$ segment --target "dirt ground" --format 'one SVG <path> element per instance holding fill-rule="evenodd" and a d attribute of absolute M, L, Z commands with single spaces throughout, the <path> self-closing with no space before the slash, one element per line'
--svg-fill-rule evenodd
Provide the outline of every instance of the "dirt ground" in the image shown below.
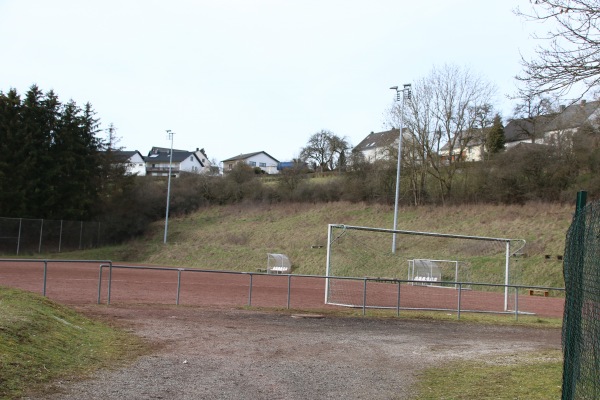
<path fill-rule="evenodd" d="M 535 350 L 560 348 L 560 331 L 506 326 L 492 326 L 453 322 L 330 316 L 322 318 L 294 318 L 288 313 L 243 310 L 251 298 L 253 307 L 284 308 L 322 310 L 336 307 L 324 305 L 324 287 L 322 279 L 295 277 L 289 282 L 285 276 L 270 276 L 188 272 L 182 273 L 180 305 L 176 307 L 177 271 L 113 269 L 112 274 L 112 303 L 106 306 L 108 293 L 107 269 L 100 282 L 99 267 L 93 264 L 51 262 L 47 269 L 47 280 L 44 286 L 44 264 L 37 262 L 0 262 L 0 284 L 40 293 L 44 290 L 50 299 L 76 308 L 89 315 L 112 321 L 155 344 L 157 351 L 133 361 L 129 366 L 115 370 L 104 370 L 85 381 L 55 382 L 55 394 L 28 397 L 34 399 L 392 399 L 410 399 L 417 373 L 424 368 L 459 359 L 479 359 L 483 362 L 493 356 L 512 355 Z M 418 307 L 424 303 L 441 308 L 456 305 L 456 291 L 402 285 L 402 303 L 404 307 Z M 545 316 L 562 316 L 563 299 L 523 296 L 519 301 L 519 309 Z M 465 308 L 490 310 L 502 307 L 504 299 L 500 293 L 481 293 L 472 291 L 463 293 Z M 369 289 L 369 302 L 376 295 L 386 295 L 389 302 L 396 303 L 396 286 L 375 282 Z"/>
<path fill-rule="evenodd" d="M 87 381 L 56 382 L 54 394 L 29 399 L 301 399 L 410 399 L 416 375 L 421 369 L 454 360 L 467 359 L 485 359 L 490 357 L 560 347 L 560 331 L 519 327 L 491 326 L 453 322 L 337 317 L 309 318 L 303 315 L 255 311 L 226 307 L 135 305 L 81 305 L 75 307 L 86 314 L 110 320 L 157 345 L 157 351 L 121 369 L 101 371 Z"/>

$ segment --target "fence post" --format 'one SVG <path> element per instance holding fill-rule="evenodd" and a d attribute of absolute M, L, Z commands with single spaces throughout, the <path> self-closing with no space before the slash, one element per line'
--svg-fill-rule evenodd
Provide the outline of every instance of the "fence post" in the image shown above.
<path fill-rule="evenodd" d="M 457 319 L 460 320 L 461 308 L 461 304 L 462 288 L 462 284 L 460 281 L 458 284 L 458 300 Z"/>
<path fill-rule="evenodd" d="M 249 293 L 248 304 L 249 308 L 251 306 L 252 296 L 252 292 L 253 278 L 253 274 L 251 273 L 249 273 L 250 280 L 249 285 Z"/>
<path fill-rule="evenodd" d="M 83 227 L 83 221 L 81 221 L 80 224 L 80 235 L 79 246 L 79 250 L 83 249 L 82 248 L 82 243 Z"/>
<path fill-rule="evenodd" d="M 519 288 L 517 287 L 515 287 L 515 320 L 518 321 L 518 308 L 519 310 L 518 303 L 518 292 Z"/>
<path fill-rule="evenodd" d="M 176 305 L 179 305 L 180 294 L 181 280 L 181 273 L 183 270 L 182 268 L 178 268 L 178 275 L 177 286 L 177 290 Z"/>
<path fill-rule="evenodd" d="M 19 229 L 18 233 L 17 248 L 16 254 L 19 255 L 20 247 L 21 232 L 22 226 L 22 218 L 20 218 L 19 221 Z"/>
<path fill-rule="evenodd" d="M 398 285 L 397 298 L 397 316 L 400 316 L 400 288 L 401 282 L 399 281 L 397 281 Z"/>
<path fill-rule="evenodd" d="M 109 277 L 108 284 L 107 301 L 107 305 L 110 305 L 111 297 L 112 276 L 112 262 L 110 262 L 109 265 Z"/>
<path fill-rule="evenodd" d="M 43 227 L 44 223 L 44 219 L 41 219 L 40 235 L 39 240 L 39 244 L 38 253 L 41 253 L 42 243 Z"/>
<path fill-rule="evenodd" d="M 58 251 L 60 254 L 61 250 L 62 239 L 63 225 L 63 220 L 62 219 L 60 225 L 59 242 Z"/>
<path fill-rule="evenodd" d="M 290 305 L 291 289 L 291 274 L 288 274 L 288 283 L 287 300 L 287 309 L 290 309 Z"/>
<path fill-rule="evenodd" d="M 363 308 L 362 312 L 364 317 L 366 314 L 366 307 L 367 289 L 367 278 L 364 278 L 363 291 Z"/>
<path fill-rule="evenodd" d="M 44 262 L 44 269 L 43 286 L 43 296 L 46 297 L 47 276 L 47 265 L 48 263 L 45 259 Z"/>
<path fill-rule="evenodd" d="M 104 265 L 100 264 L 99 269 L 99 274 L 98 289 L 97 304 L 100 304 L 101 298 L 101 292 L 102 274 L 103 266 Z"/>

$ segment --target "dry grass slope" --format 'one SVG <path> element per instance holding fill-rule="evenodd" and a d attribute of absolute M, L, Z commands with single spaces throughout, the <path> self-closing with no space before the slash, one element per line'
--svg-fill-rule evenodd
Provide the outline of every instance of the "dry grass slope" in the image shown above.
<path fill-rule="evenodd" d="M 391 228 L 393 221 L 393 208 L 389 206 L 336 202 L 317 204 L 240 205 L 211 207 L 183 217 L 169 219 L 168 245 L 163 245 L 164 222 L 156 222 L 144 237 L 122 246 L 85 253 L 76 256 L 109 258 L 117 261 L 223 270 L 250 271 L 266 267 L 266 253 L 285 253 L 293 263 L 294 273 L 305 274 L 325 274 L 325 248 L 312 248 L 326 245 L 327 225 L 331 223 Z M 522 206 L 490 205 L 406 208 L 400 209 L 398 229 L 513 238 L 521 238 L 527 240 L 526 257 L 519 259 L 519 283 L 530 285 L 563 286 L 561 262 L 555 256 L 563 254 L 565 235 L 571 221 L 573 207 L 569 205 L 535 203 Z M 470 277 L 477 282 L 477 276 Z"/>

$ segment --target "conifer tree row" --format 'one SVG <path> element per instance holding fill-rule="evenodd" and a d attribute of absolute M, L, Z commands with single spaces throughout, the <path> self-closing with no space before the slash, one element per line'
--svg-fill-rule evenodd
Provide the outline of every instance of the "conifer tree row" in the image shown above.
<path fill-rule="evenodd" d="M 103 170 L 108 166 L 103 154 L 106 145 L 96 136 L 99 132 L 98 120 L 89 102 L 82 109 L 72 100 L 62 104 L 53 90 L 44 94 L 35 84 L 21 97 L 14 88 L 0 95 L 0 217 L 18 217 L 85 220 L 93 217 L 98 207 L 99 190 L 102 186 Z"/>

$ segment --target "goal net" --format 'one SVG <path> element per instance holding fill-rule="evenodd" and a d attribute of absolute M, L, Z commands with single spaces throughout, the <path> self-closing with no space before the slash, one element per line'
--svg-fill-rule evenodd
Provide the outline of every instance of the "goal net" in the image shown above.
<path fill-rule="evenodd" d="M 325 303 L 357 307 L 395 308 L 400 300 L 400 286 L 457 287 L 457 282 L 465 283 L 474 282 L 499 285 L 488 290 L 504 291 L 503 306 L 505 312 L 509 309 L 508 288 L 501 285 L 515 284 L 512 255 L 518 253 L 525 245 L 525 240 L 398 230 L 331 224 L 328 230 L 328 239 L 326 269 Z M 413 301 L 414 308 L 429 308 L 435 301 L 435 289 L 430 289 Z M 461 285 L 462 290 L 469 286 Z M 398 238 L 393 241 L 393 234 Z"/>

